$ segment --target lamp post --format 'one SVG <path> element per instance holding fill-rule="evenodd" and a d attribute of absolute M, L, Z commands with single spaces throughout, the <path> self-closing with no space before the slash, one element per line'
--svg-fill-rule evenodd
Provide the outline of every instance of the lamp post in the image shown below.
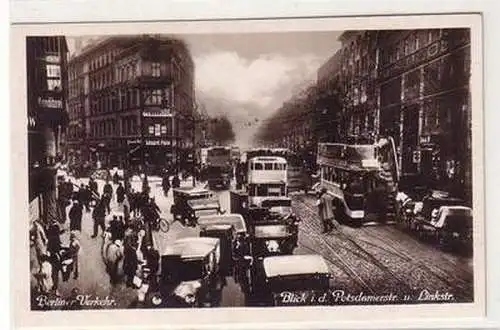
<path fill-rule="evenodd" d="M 171 118 L 172 122 L 171 123 L 172 126 L 170 143 L 170 150 L 172 157 L 172 162 L 173 160 L 173 138 L 174 140 L 173 133 L 173 121 L 174 119 L 173 114 L 173 110 L 169 103 L 169 99 L 167 98 L 165 90 L 162 90 L 162 98 L 161 103 L 162 107 L 162 111 L 166 111 L 170 113 L 170 116 L 167 115 L 165 121 L 165 138 L 167 138 L 168 134 L 167 135 L 168 131 L 167 128 L 169 124 L 168 118 Z M 162 136 L 161 132 L 159 136 Z"/>
<path fill-rule="evenodd" d="M 142 168 L 144 173 L 143 186 L 145 181 L 146 183 L 147 181 L 146 165 L 145 154 L 145 144 L 144 127 L 145 129 L 144 120 L 144 106 L 145 108 L 144 99 L 144 91 L 141 87 L 140 90 L 139 88 L 140 92 L 139 94 L 140 100 L 140 126 L 141 148 L 141 160 Z"/>
<path fill-rule="evenodd" d="M 192 182 L 193 188 L 195 187 L 196 183 L 195 175 L 196 163 L 195 151 L 196 143 L 196 119 L 193 113 L 192 116 L 192 159 L 193 163 L 192 170 Z M 197 106 L 196 103 L 193 110 L 197 112 Z"/>

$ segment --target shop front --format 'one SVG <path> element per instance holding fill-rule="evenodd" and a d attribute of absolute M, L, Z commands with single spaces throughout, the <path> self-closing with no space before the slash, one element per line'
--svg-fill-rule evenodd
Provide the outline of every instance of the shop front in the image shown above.
<path fill-rule="evenodd" d="M 173 156 L 173 152 L 170 140 L 159 138 L 148 138 L 144 139 L 144 143 L 142 143 L 141 139 L 133 139 L 127 140 L 127 161 L 130 167 L 139 170 L 145 166 L 149 174 L 153 174 L 160 175 L 165 168 L 169 167 L 174 163 Z M 142 148 L 143 144 L 145 148 Z"/>

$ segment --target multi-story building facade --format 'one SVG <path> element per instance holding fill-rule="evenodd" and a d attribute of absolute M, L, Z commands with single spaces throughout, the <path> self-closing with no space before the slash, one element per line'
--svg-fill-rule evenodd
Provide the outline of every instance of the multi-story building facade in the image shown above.
<path fill-rule="evenodd" d="M 341 48 L 319 68 L 317 75 L 317 85 L 314 120 L 305 123 L 308 128 L 303 130 L 304 122 L 299 120 L 292 125 L 287 125 L 280 137 L 286 141 L 297 140 L 292 132 L 312 131 L 314 145 L 321 141 L 352 141 L 373 142 L 382 136 L 391 136 L 395 139 L 403 185 L 414 186 L 418 184 L 431 188 L 448 190 L 469 200 L 472 189 L 471 166 L 471 116 L 469 86 L 470 70 L 470 37 L 468 29 L 422 29 L 417 30 L 347 31 L 340 36 Z M 293 106 L 278 112 L 276 118 L 284 118 L 284 113 L 293 114 Z"/>
<path fill-rule="evenodd" d="M 75 162 L 87 161 L 105 166 L 122 166 L 139 165 L 164 166 L 169 163 L 181 163 L 193 147 L 194 97 L 194 65 L 188 48 L 182 41 L 159 36 L 122 36 L 105 38 L 84 48 L 80 53 L 70 59 L 69 66 L 69 101 L 70 125 L 68 134 L 69 144 L 68 152 Z"/>
<path fill-rule="evenodd" d="M 471 117 L 469 85 L 470 71 L 470 33 L 468 29 L 433 29 L 429 30 L 391 31 L 381 32 L 379 38 L 380 54 L 379 58 L 378 79 L 380 94 L 379 106 L 380 130 L 381 134 L 393 136 L 396 141 L 403 178 L 409 178 L 408 183 L 419 182 L 432 187 L 451 190 L 456 194 L 468 199 L 472 190 L 471 169 L 471 134 L 470 125 Z"/>
<path fill-rule="evenodd" d="M 325 65 L 318 72 L 318 87 L 324 94 L 333 88 L 342 95 L 342 116 L 340 121 L 346 124 L 346 135 L 367 137 L 370 141 L 380 136 L 392 136 L 396 143 L 403 183 L 413 184 L 417 181 L 431 187 L 451 189 L 457 193 L 471 191 L 470 146 L 471 133 L 470 128 L 469 84 L 470 66 L 470 38 L 468 29 L 432 29 L 424 30 L 348 31 L 341 35 L 342 48 L 334 55 L 335 65 Z"/>
<path fill-rule="evenodd" d="M 46 37 L 27 37 L 26 42 L 27 68 L 27 105 L 28 127 L 28 163 L 29 185 L 29 205 L 30 221 L 41 219 L 46 222 L 54 220 L 60 220 L 56 200 L 56 183 L 57 163 L 61 156 L 61 142 L 65 126 L 67 122 L 66 102 L 67 96 L 67 60 L 68 50 L 66 39 L 61 36 L 48 36 Z"/>

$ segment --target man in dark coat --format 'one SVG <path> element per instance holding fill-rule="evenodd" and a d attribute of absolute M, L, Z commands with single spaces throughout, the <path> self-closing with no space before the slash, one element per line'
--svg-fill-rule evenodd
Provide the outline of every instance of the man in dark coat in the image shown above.
<path fill-rule="evenodd" d="M 124 219 L 120 219 L 116 216 L 113 216 L 113 218 L 110 222 L 109 232 L 111 233 L 111 237 L 112 241 L 119 240 L 123 241 L 125 236 L 125 226 L 123 220 Z"/>
<path fill-rule="evenodd" d="M 49 253 L 49 261 L 52 266 L 52 272 L 53 290 L 57 292 L 59 280 L 59 274 L 61 270 L 61 262 L 60 258 L 61 244 L 61 239 L 60 235 L 64 232 L 56 221 L 54 221 L 48 226 L 47 233 L 47 238 L 48 242 L 47 246 L 47 250 Z"/>
<path fill-rule="evenodd" d="M 75 231 L 73 230 L 82 231 L 82 227 L 83 205 L 77 200 L 75 200 L 71 208 L 69 213 L 70 223 L 70 231 Z"/>
<path fill-rule="evenodd" d="M 137 270 L 138 265 L 137 250 L 137 234 L 133 233 L 125 238 L 124 245 L 124 252 L 123 267 L 123 271 L 126 277 L 126 283 L 127 287 L 133 287 L 133 280 Z"/>
<path fill-rule="evenodd" d="M 122 204 L 125 196 L 125 189 L 120 181 L 119 185 L 116 190 L 116 195 L 117 203 Z"/>
<path fill-rule="evenodd" d="M 172 180 L 172 187 L 175 188 L 179 188 L 180 186 L 180 179 L 178 174 L 174 175 L 174 176 Z"/>
<path fill-rule="evenodd" d="M 103 194 L 109 194 L 112 198 L 113 193 L 113 189 L 111 183 L 108 181 L 107 181 L 103 188 Z"/>
<path fill-rule="evenodd" d="M 168 193 L 170 189 L 170 180 L 168 175 L 166 174 L 164 174 L 162 181 L 162 185 L 165 197 L 166 196 L 168 196 Z"/>
<path fill-rule="evenodd" d="M 90 237 L 94 238 L 96 237 L 98 232 L 98 228 L 101 227 L 102 232 L 104 233 L 105 229 L 105 223 L 106 207 L 105 202 L 101 199 L 97 204 L 93 211 L 93 214 L 92 214 L 94 222 L 93 231 L 93 235 Z"/>
<path fill-rule="evenodd" d="M 101 199 L 102 202 L 104 203 L 105 209 L 109 215 L 111 212 L 110 206 L 111 200 L 111 195 L 108 193 L 104 193 Z"/>
<path fill-rule="evenodd" d="M 89 212 L 90 212 L 90 203 L 91 193 L 89 189 L 83 184 L 82 183 L 77 194 L 77 198 L 79 202 L 82 206 L 85 206 L 86 211 Z"/>
<path fill-rule="evenodd" d="M 128 195 L 128 199 L 130 206 L 130 210 L 131 214 L 133 212 L 135 217 L 136 215 L 137 217 L 137 195 L 133 189 L 131 189 Z"/>
<path fill-rule="evenodd" d="M 98 185 L 96 181 L 91 177 L 89 181 L 89 187 L 92 193 L 97 194 L 98 194 Z"/>

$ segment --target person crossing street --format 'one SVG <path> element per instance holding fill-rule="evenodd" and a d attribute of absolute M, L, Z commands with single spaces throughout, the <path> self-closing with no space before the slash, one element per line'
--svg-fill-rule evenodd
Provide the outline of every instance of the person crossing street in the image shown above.
<path fill-rule="evenodd" d="M 105 203 L 102 199 L 97 202 L 97 204 L 94 209 L 93 212 L 92 216 L 94 221 L 93 230 L 93 235 L 90 237 L 94 238 L 97 237 L 99 226 L 104 234 L 105 230 L 105 225 L 106 207 Z"/>
<path fill-rule="evenodd" d="M 337 229 L 336 221 L 334 219 L 334 209 L 333 200 L 331 196 L 327 192 L 326 188 L 322 188 L 318 199 L 317 204 L 319 210 L 319 214 L 322 222 L 323 229 L 323 233 L 327 233 L 333 230 L 333 229 Z"/>
<path fill-rule="evenodd" d="M 120 182 L 116 190 L 116 199 L 118 204 L 122 204 L 124 200 L 125 196 L 125 189 L 121 182 Z"/>
<path fill-rule="evenodd" d="M 69 213 L 70 223 L 70 231 L 81 231 L 82 229 L 83 206 L 78 200 L 74 200 Z"/>

